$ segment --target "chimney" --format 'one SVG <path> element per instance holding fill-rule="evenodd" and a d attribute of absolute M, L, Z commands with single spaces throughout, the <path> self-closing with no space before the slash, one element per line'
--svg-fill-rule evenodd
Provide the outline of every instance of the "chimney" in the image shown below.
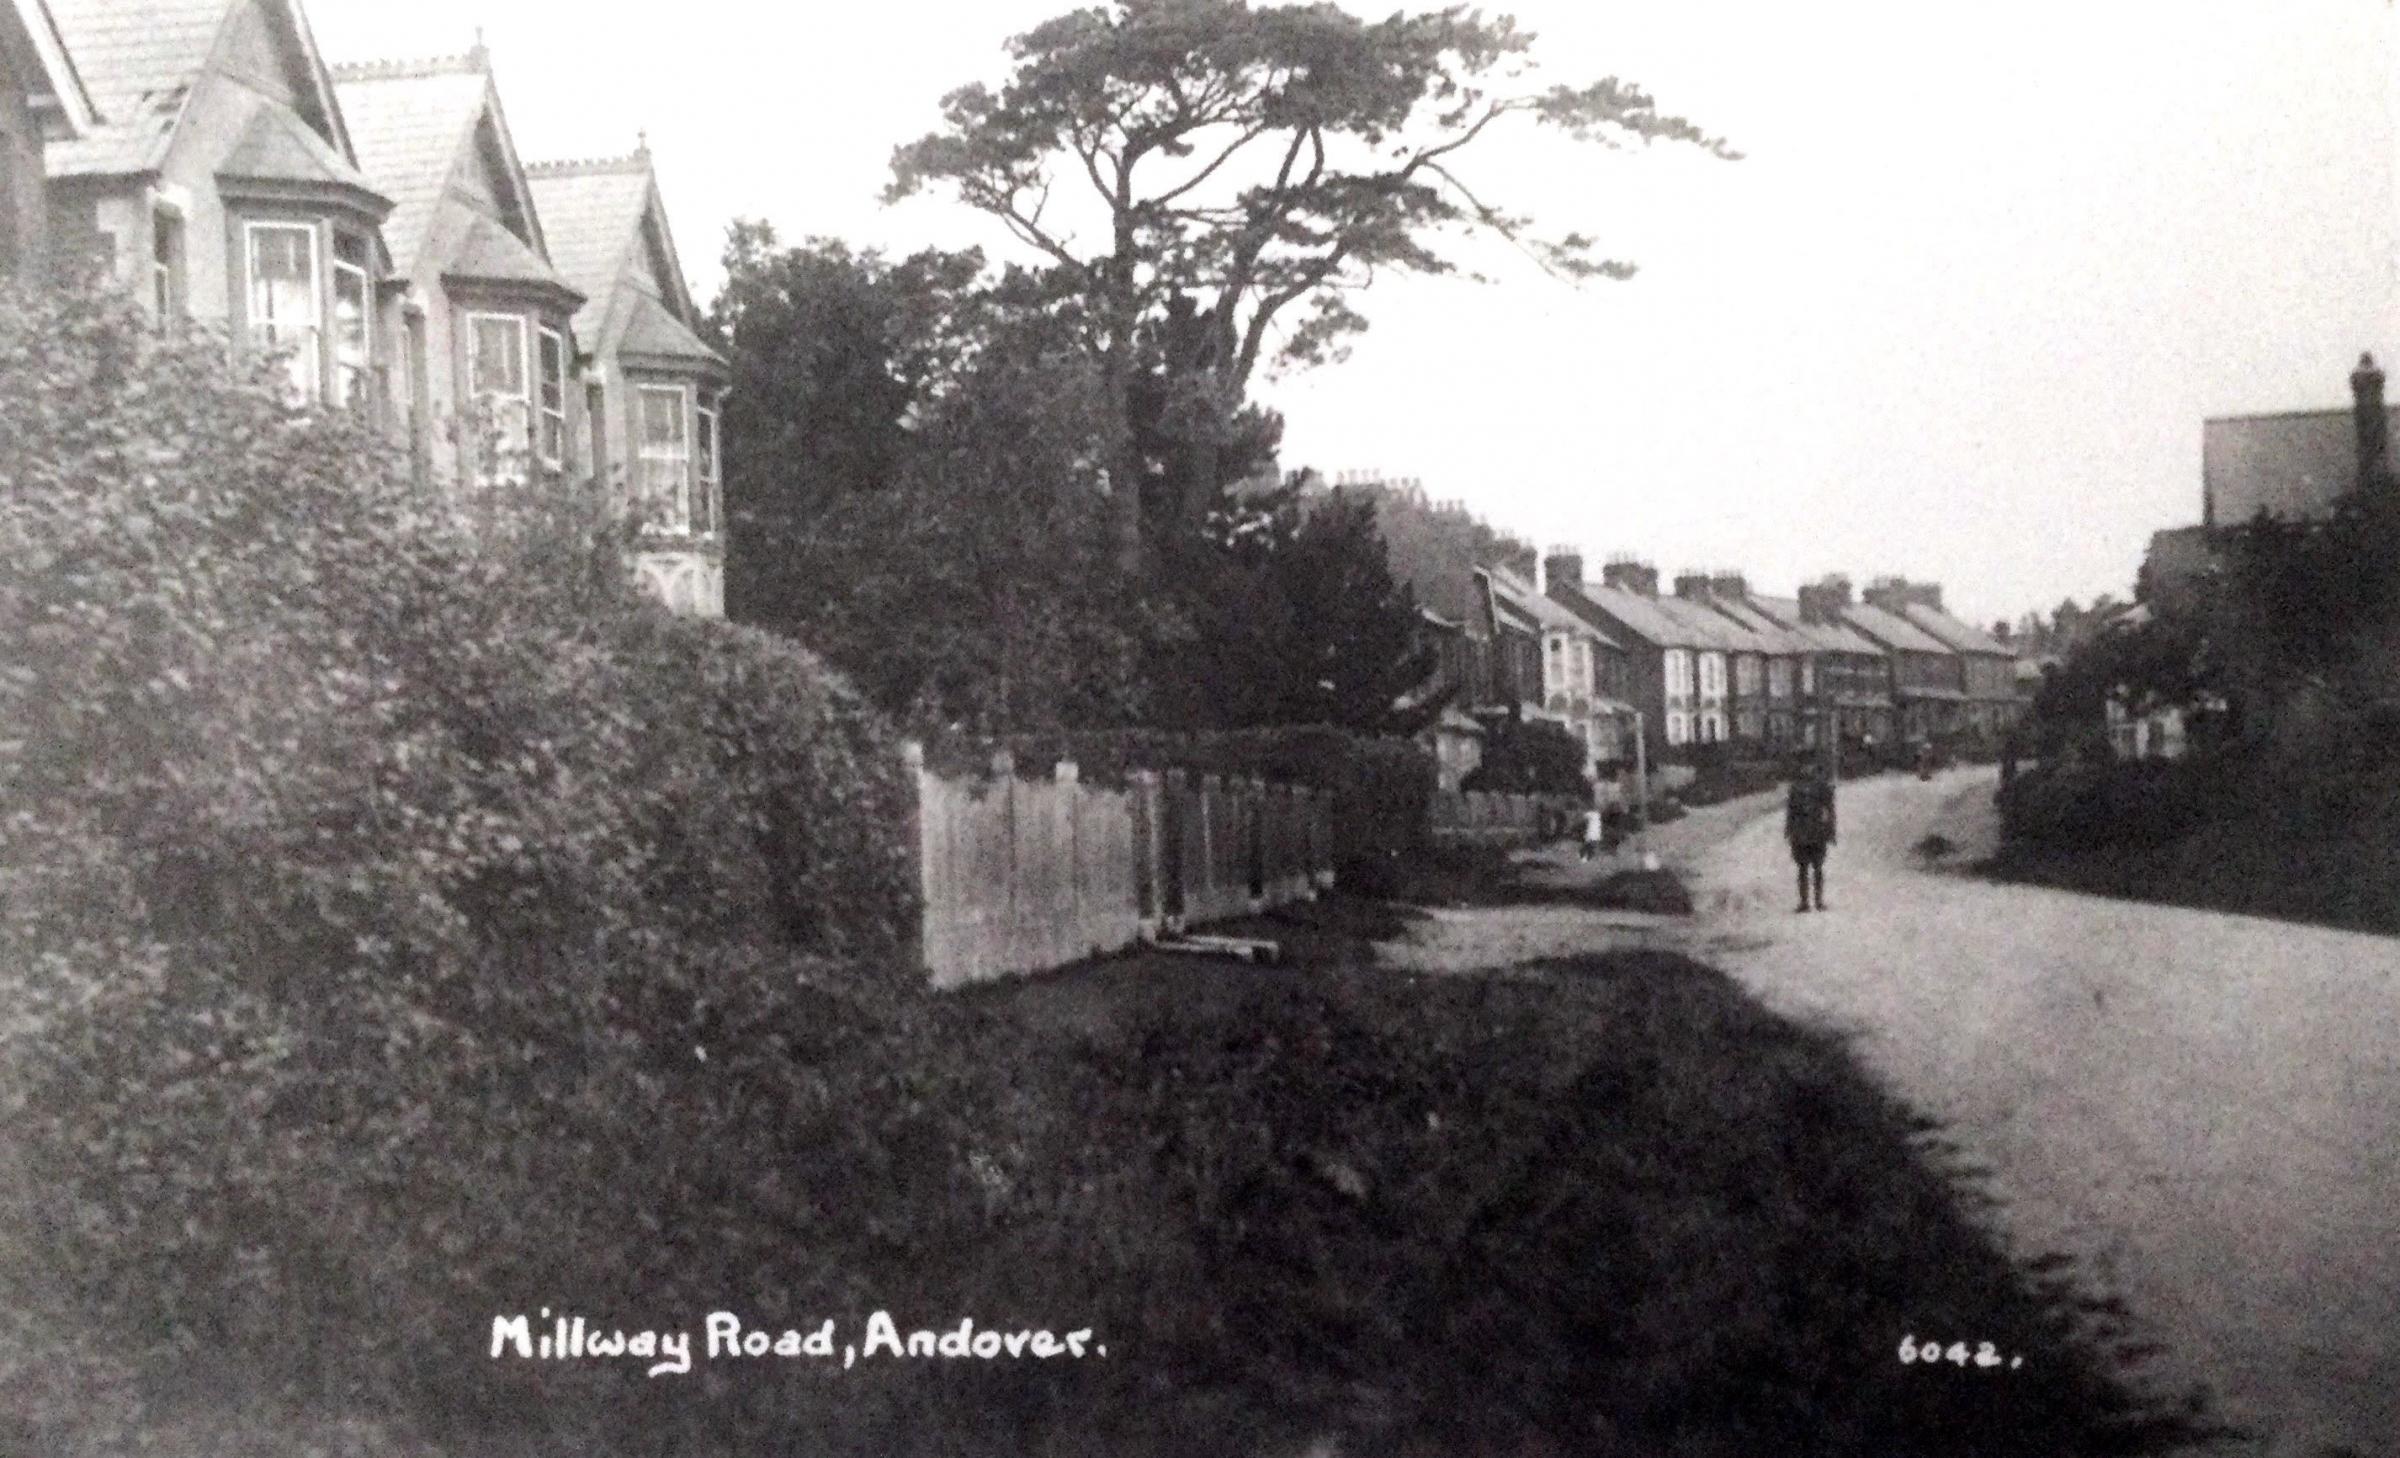
<path fill-rule="evenodd" d="M 1991 634 L 1993 638 L 2005 645 L 2012 643 L 2013 631 L 2011 624 L 2005 620 L 1994 621 Z"/>
<path fill-rule="evenodd" d="M 1798 590 L 1798 598 L 1803 619 L 1812 623 L 1838 622 L 1842 611 L 1850 606 L 1852 589 L 1848 579 L 1837 574 L 1828 577 L 1815 584 L 1802 585 Z"/>
<path fill-rule="evenodd" d="M 1677 575 L 1673 582 L 1673 594 L 1680 599 L 1705 602 L 1711 595 L 1711 578 L 1705 573 L 1687 571 Z"/>
<path fill-rule="evenodd" d="M 1633 558 L 1617 558 L 1604 565 L 1603 580 L 1608 587 L 1648 597 L 1657 597 L 1658 577 L 1655 567 Z"/>
<path fill-rule="evenodd" d="M 1738 572 L 1719 572 L 1711 575 L 1710 584 L 1712 593 L 1716 598 L 1739 602 L 1748 600 L 1749 594 L 1745 576 Z"/>
<path fill-rule="evenodd" d="M 1544 587 L 1548 595 L 1556 597 L 1563 588 L 1581 592 L 1584 582 L 1582 557 L 1579 551 L 1564 547 L 1555 547 L 1543 560 Z"/>
<path fill-rule="evenodd" d="M 2385 376 L 2370 353 L 2363 353 L 2350 379 L 2354 400 L 2354 423 L 2357 439 L 2358 488 L 2366 491 L 2386 472 L 2388 421 L 2383 395 Z"/>

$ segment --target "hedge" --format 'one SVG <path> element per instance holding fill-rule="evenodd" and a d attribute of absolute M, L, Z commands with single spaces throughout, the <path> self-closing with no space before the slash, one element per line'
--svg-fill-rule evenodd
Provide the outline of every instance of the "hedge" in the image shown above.
<path fill-rule="evenodd" d="M 362 1418 L 330 1451 L 382 1452 L 375 1414 L 437 1410 L 403 1391 L 463 1318 L 564 1289 L 713 1303 L 728 1252 L 768 1260 L 798 1219 L 776 1196 L 724 1189 L 721 1176 L 896 1136 L 888 1120 L 842 1117 L 807 1069 L 809 1040 L 904 999 L 917 980 L 896 956 L 912 918 L 907 776 L 891 729 L 808 652 L 752 631 L 672 619 L 633 591 L 618 530 L 597 501 L 569 487 L 483 502 L 431 494 L 366 423 L 286 407 L 271 370 L 231 373 L 221 339 L 156 337 L 135 310 L 83 296 L 0 295 L 0 738 L 0 966 L 10 978 L 0 1032 L 0 1375 L 13 1396 L 0 1450 L 115 1453 L 182 1400 L 235 1392 Z M 234 1429 L 191 1429 L 165 1447 L 267 1449 Z M 745 1197 L 773 1208 L 728 1221 Z"/>

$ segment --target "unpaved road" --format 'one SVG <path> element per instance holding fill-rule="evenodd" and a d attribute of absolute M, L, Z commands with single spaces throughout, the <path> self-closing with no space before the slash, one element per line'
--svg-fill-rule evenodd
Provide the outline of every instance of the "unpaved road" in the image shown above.
<path fill-rule="evenodd" d="M 1771 806 L 1689 861 L 1713 959 L 1777 1009 L 1854 1029 L 1866 1061 L 1994 1170 L 2010 1234 L 2027 1248 L 2075 1252 L 2109 1281 L 2169 1348 L 2169 1368 L 2210 1383 L 2224 1415 L 2259 1432 L 2258 1453 L 2400 1455 L 2400 939 L 1990 883 L 1943 871 L 1912 849 L 1936 829 L 1973 856 L 1992 836 L 1991 773 L 1965 770 L 1925 783 L 1899 776 L 1845 785 L 1826 914 L 1794 915 L 1789 862 Z"/>
<path fill-rule="evenodd" d="M 2026 1253 L 2067 1250 L 2167 1348 L 2156 1375 L 2175 1389 L 2206 1382 L 2220 1415 L 2260 1435 L 2234 1452 L 2290 1458 L 2400 1454 L 2400 939 L 1983 882 L 1926 861 L 1911 848 L 1937 828 L 1970 856 L 1992 835 L 1989 770 L 1859 781 L 1840 789 L 1841 838 L 1828 871 L 1829 913 L 1797 915 L 1777 805 L 1757 798 L 1663 828 L 1651 847 L 1688 874 L 1700 914 L 1680 927 L 1563 909 L 1443 914 L 1421 938 L 1412 961 L 1457 967 L 1471 948 L 1482 965 L 1634 940 L 1677 944 L 1733 974 L 1778 1011 L 1851 1031 L 1862 1059 L 1991 1171 L 2006 1236 Z M 1551 876 L 1590 875 L 1566 856 Z"/>

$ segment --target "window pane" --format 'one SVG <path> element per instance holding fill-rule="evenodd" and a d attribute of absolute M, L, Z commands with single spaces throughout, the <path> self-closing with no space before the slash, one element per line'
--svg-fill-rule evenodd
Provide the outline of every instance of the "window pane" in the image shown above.
<path fill-rule="evenodd" d="M 527 393 L 522 322 L 510 317 L 476 316 L 473 321 L 473 390 L 477 393 L 522 397 Z"/>
<path fill-rule="evenodd" d="M 691 530 L 690 491 L 690 455 L 686 430 L 686 396 L 677 388 L 643 387 L 640 391 L 640 476 L 644 522 L 652 529 L 679 533 Z"/>
<path fill-rule="evenodd" d="M 366 272 L 354 266 L 337 262 L 334 267 L 334 312 L 333 345 L 335 352 L 338 400 L 347 405 L 357 405 L 364 400 L 370 357 L 368 282 Z"/>
<path fill-rule="evenodd" d="M 539 335 L 539 453 L 546 464 L 556 466 L 562 463 L 565 433 L 564 381 L 565 359 L 562 335 L 544 329 Z"/>
<path fill-rule="evenodd" d="M 317 394 L 318 297 L 315 230 L 295 225 L 254 225 L 247 230 L 250 247 L 249 316 L 254 340 L 263 350 L 292 350 L 291 369 L 293 384 L 303 397 Z"/>

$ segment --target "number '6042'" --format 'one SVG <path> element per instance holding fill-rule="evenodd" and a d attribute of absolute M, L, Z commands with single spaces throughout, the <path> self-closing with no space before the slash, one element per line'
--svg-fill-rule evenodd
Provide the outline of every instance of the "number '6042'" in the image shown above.
<path fill-rule="evenodd" d="M 1991 1341 L 1976 1342 L 1972 1348 L 1965 1341 L 1954 1341 L 1945 1346 L 1936 1339 L 1919 1343 L 1912 1334 L 1903 1337 L 1897 1350 L 1902 1364 L 1932 1364 L 1945 1362 L 1960 1368 L 1973 1367 L 1987 1369 L 2005 1366 L 2013 1369 L 2022 1365 L 2022 1356 L 2003 1357 Z"/>

